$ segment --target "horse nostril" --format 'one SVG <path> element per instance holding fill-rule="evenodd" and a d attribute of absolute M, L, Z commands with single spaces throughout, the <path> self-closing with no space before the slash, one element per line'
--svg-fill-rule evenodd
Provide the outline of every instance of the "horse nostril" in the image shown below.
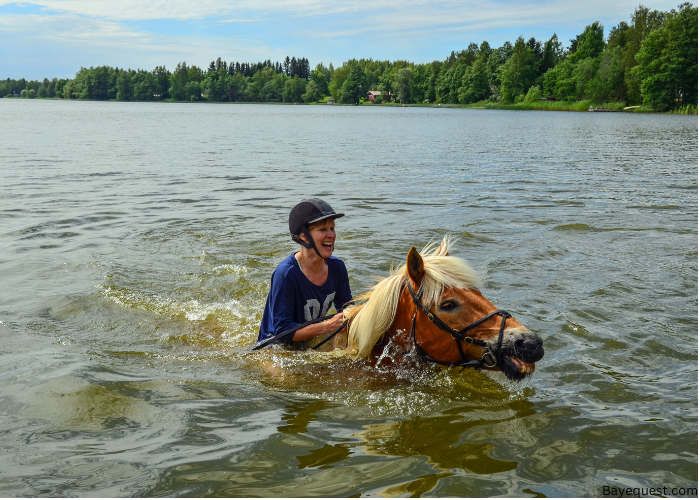
<path fill-rule="evenodd" d="M 524 339 L 520 338 L 521 339 L 517 339 L 514 343 L 515 348 L 517 349 L 521 349 L 524 347 L 525 343 Z"/>

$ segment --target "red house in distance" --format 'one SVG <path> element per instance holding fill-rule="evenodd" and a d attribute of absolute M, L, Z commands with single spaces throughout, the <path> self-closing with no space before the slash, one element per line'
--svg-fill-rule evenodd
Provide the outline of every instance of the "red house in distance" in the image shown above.
<path fill-rule="evenodd" d="M 371 90 L 367 92 L 367 100 L 369 101 L 373 101 L 382 94 L 381 91 Z"/>

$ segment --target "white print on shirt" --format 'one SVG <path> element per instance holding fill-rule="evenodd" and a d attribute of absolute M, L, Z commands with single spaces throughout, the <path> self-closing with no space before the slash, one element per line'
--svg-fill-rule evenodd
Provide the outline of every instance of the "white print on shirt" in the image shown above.
<path fill-rule="evenodd" d="M 308 299 L 306 304 L 304 307 L 304 313 L 305 321 L 311 321 L 321 316 L 325 316 L 330 308 L 330 304 L 333 302 L 336 291 L 327 296 L 324 302 L 322 312 L 318 300 L 314 299 Z"/>

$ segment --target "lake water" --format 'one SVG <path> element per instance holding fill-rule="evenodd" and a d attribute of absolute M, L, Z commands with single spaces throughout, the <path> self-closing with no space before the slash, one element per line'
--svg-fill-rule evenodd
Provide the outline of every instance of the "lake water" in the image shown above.
<path fill-rule="evenodd" d="M 698 488 L 698 413 L 698 117 L 612 113 L 518 112 L 454 109 L 40 101 L 0 99 L 0 180 L 0 493 L 6 496 L 602 496 L 606 487 L 671 488 Z M 251 353 L 273 269 L 295 246 L 287 235 L 287 215 L 293 204 L 310 195 L 321 197 L 348 216 L 339 220 L 336 254 L 346 262 L 356 296 L 403 261 L 409 249 L 450 235 L 458 240 L 452 253 L 468 260 L 482 276 L 484 296 L 544 338 L 546 354 L 532 377 L 521 383 L 507 382 L 502 375 L 420 366 L 395 378 L 364 363 L 320 354 L 272 349 Z"/>

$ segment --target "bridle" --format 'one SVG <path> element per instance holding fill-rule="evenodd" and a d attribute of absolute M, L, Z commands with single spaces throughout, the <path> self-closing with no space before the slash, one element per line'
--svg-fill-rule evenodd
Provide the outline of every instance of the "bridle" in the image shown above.
<path fill-rule="evenodd" d="M 407 281 L 408 289 L 416 306 L 416 310 L 413 316 L 410 334 L 412 340 L 418 354 L 423 361 L 433 363 L 450 366 L 473 367 L 477 370 L 483 366 L 490 368 L 498 366 L 498 356 L 502 348 L 505 324 L 508 317 L 513 317 L 507 311 L 501 310 L 494 311 L 460 330 L 453 329 L 438 317 L 421 301 L 422 291 L 416 294 L 409 279 Z M 415 331 L 417 314 L 419 309 L 423 310 L 431 321 L 442 330 L 450 334 L 455 341 L 463 361 L 454 363 L 442 362 L 431 357 L 419 344 L 416 338 Z M 501 322 L 496 350 L 492 351 L 490 342 L 472 338 L 464 334 L 494 316 L 501 316 Z M 461 344 L 462 341 L 482 347 L 485 351 L 480 359 L 468 361 Z"/>

